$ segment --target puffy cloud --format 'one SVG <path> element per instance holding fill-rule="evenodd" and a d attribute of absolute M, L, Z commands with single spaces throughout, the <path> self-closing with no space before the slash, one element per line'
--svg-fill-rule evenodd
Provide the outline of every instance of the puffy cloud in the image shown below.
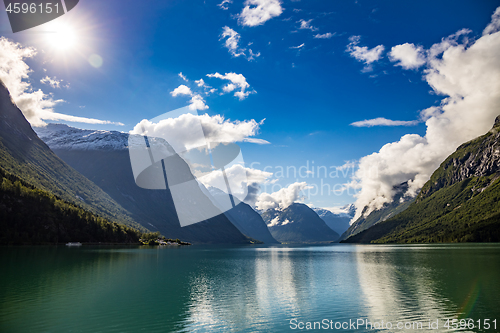
<path fill-rule="evenodd" d="M 296 182 L 271 194 L 267 193 L 262 193 L 259 195 L 255 204 L 257 209 L 264 211 L 270 209 L 281 209 L 281 210 L 286 208 L 295 202 L 302 200 L 301 191 L 303 190 L 313 188 L 310 186 L 308 186 L 306 182 Z"/>
<path fill-rule="evenodd" d="M 248 193 L 244 201 L 254 207 L 258 197 L 257 193 L 260 191 L 261 184 L 268 183 L 273 174 L 270 172 L 263 171 L 256 169 L 245 167 L 240 164 L 234 164 L 224 170 L 225 171 L 229 185 L 231 189 L 238 189 L 247 187 Z M 211 172 L 198 179 L 207 187 L 213 187 L 220 188 L 221 184 L 225 184 L 225 180 L 221 172 Z"/>
<path fill-rule="evenodd" d="M 250 27 L 261 25 L 267 21 L 282 14 L 282 10 L 281 3 L 279 0 L 246 0 L 244 9 L 242 11 L 238 16 L 240 24 L 246 26 L 252 26 Z"/>
<path fill-rule="evenodd" d="M 180 86 L 174 89 L 171 93 L 172 96 L 175 97 L 179 95 L 187 95 L 191 96 L 193 94 L 190 88 L 185 85 L 180 85 Z"/>
<path fill-rule="evenodd" d="M 301 19 L 296 23 L 300 23 L 299 29 L 306 30 L 316 31 L 319 29 L 311 25 L 312 19 L 306 21 L 306 20 Z"/>
<path fill-rule="evenodd" d="M 189 108 L 192 110 L 203 110 L 208 109 L 208 107 L 205 103 L 205 101 L 201 95 L 197 93 L 193 93 L 191 89 L 185 85 L 180 85 L 180 86 L 174 89 L 171 93 L 172 96 L 175 97 L 179 95 L 186 95 L 191 97 L 190 102 Z"/>
<path fill-rule="evenodd" d="M 258 134 L 259 128 L 263 121 L 257 122 L 253 119 L 246 121 L 231 121 L 226 119 L 220 115 L 209 116 L 208 114 L 198 115 L 188 113 L 175 118 L 169 118 L 161 120 L 157 123 L 153 123 L 145 119 L 138 123 L 130 133 L 145 135 L 153 137 L 168 137 L 164 134 L 168 132 L 169 143 L 173 146 L 185 150 L 201 146 L 206 144 L 205 138 L 209 142 L 245 142 L 252 141 L 252 137 Z M 192 134 L 192 129 L 201 125 L 204 135 L 200 137 Z"/>
<path fill-rule="evenodd" d="M 329 39 L 336 35 L 336 33 L 332 33 L 328 32 L 329 33 L 319 34 L 314 35 L 314 38 L 317 39 Z"/>
<path fill-rule="evenodd" d="M 208 87 L 205 83 L 203 79 L 198 79 L 200 80 L 195 80 L 195 84 L 196 83 L 198 87 Z"/>
<path fill-rule="evenodd" d="M 217 72 L 213 74 L 207 74 L 207 77 L 213 78 L 217 78 L 230 81 L 227 85 L 223 87 L 223 91 L 227 93 L 227 92 L 231 92 L 237 88 L 240 90 L 234 93 L 234 96 L 239 98 L 241 100 L 245 99 L 250 93 L 255 93 L 255 91 L 246 91 L 251 86 L 247 82 L 245 77 L 241 74 L 231 73 L 226 73 L 223 75 Z"/>
<path fill-rule="evenodd" d="M 232 29 L 227 26 L 225 26 L 221 35 L 220 40 L 225 40 L 224 45 L 228 50 L 231 55 L 235 57 L 244 56 L 250 61 L 260 56 L 260 52 L 254 53 L 251 49 L 247 49 L 239 47 L 240 39 L 241 37 L 239 33 Z"/>
<path fill-rule="evenodd" d="M 236 89 L 236 85 L 232 83 L 230 83 L 223 87 L 223 91 L 227 93 L 228 92 L 230 92 Z"/>
<path fill-rule="evenodd" d="M 398 62 L 394 65 L 399 66 L 405 69 L 416 69 L 425 64 L 426 60 L 423 50 L 423 46 L 416 46 L 412 43 L 404 43 L 406 44 L 399 45 L 392 47 L 389 53 L 389 59 L 393 62 Z"/>
<path fill-rule="evenodd" d="M 412 126 L 418 124 L 418 121 L 406 121 L 392 120 L 380 117 L 378 118 L 372 119 L 354 122 L 349 125 L 351 125 L 357 127 L 363 127 L 384 126 Z"/>
<path fill-rule="evenodd" d="M 365 68 L 366 72 L 371 70 L 371 64 L 381 59 L 383 53 L 385 48 L 382 44 L 370 49 L 366 46 L 359 46 L 360 36 L 352 36 L 349 38 L 350 42 L 347 46 L 346 51 L 353 57 L 357 60 L 366 64 Z"/>
<path fill-rule="evenodd" d="M 55 100 L 50 95 L 46 94 L 40 89 L 34 90 L 29 81 L 29 76 L 32 71 L 24 60 L 28 58 L 32 58 L 37 54 L 36 49 L 13 42 L 4 37 L 0 37 L 0 79 L 5 85 L 9 91 L 15 104 L 19 107 L 28 121 L 34 126 L 45 126 L 44 120 L 62 120 L 76 122 L 98 124 L 107 124 L 124 125 L 121 123 L 82 117 L 71 116 L 54 112 L 53 108 L 64 100 Z M 48 76 L 42 80 L 42 83 L 50 83 L 52 79 Z"/>
<path fill-rule="evenodd" d="M 190 102 L 189 108 L 192 110 L 204 110 L 209 108 L 205 103 L 205 101 L 200 94 L 193 94 L 191 99 Z"/>
<path fill-rule="evenodd" d="M 359 218 L 364 207 L 368 207 L 367 213 L 382 207 L 384 203 L 391 202 L 394 194 L 392 187 L 408 180 L 409 187 L 407 195 L 412 196 L 421 188 L 441 162 L 461 144 L 485 133 L 492 127 L 495 117 L 499 115 L 500 104 L 500 31 L 484 35 L 471 44 L 466 37 L 459 43 L 460 38 L 469 31 L 462 30 L 433 45 L 427 53 L 428 57 L 424 78 L 436 94 L 444 96 L 439 107 L 431 107 L 421 112 L 421 116 L 427 127 L 425 136 L 410 134 L 403 136 L 399 141 L 386 144 L 377 152 L 360 159 L 359 168 L 349 186 L 361 189 L 357 194 L 355 219 Z M 497 18 L 493 14 L 493 22 Z"/>
<path fill-rule="evenodd" d="M 220 4 L 216 5 L 219 6 L 221 9 L 226 10 L 230 7 L 229 6 L 232 2 L 232 0 L 223 0 Z"/>

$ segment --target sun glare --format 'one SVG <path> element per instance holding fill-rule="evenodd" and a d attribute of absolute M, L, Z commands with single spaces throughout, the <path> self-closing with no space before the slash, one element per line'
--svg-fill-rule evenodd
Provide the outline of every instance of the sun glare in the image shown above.
<path fill-rule="evenodd" d="M 47 41 L 50 46 L 56 50 L 61 51 L 66 51 L 75 48 L 78 42 L 78 36 L 73 27 L 68 24 L 64 23 L 58 23 L 54 22 L 47 30 Z"/>

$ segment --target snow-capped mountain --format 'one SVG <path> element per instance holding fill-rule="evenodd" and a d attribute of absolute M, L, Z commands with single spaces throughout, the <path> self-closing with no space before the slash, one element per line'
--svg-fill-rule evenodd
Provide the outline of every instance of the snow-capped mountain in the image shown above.
<path fill-rule="evenodd" d="M 47 124 L 46 126 L 33 128 L 39 137 L 43 141 L 53 150 L 112 150 L 114 151 L 127 150 L 130 144 L 144 145 L 144 138 L 140 135 L 133 135 L 117 131 L 97 130 L 88 130 L 75 128 L 64 124 Z M 148 137 L 150 143 L 162 144 L 170 148 L 170 146 L 164 139 L 160 138 Z M 137 140 L 129 140 L 130 136 Z"/>
<path fill-rule="evenodd" d="M 62 150 L 123 150 L 128 149 L 128 142 L 129 134 L 116 131 L 96 130 L 88 130 L 80 129 L 61 124 L 49 124 L 43 127 L 35 127 L 33 128 L 39 137 L 53 150 L 61 149 Z"/>
<path fill-rule="evenodd" d="M 133 174 L 128 149 L 129 141 L 142 145 L 146 142 L 143 137 L 137 136 L 138 140 L 129 140 L 129 134 L 115 131 L 100 131 L 84 130 L 58 124 L 51 124 L 35 129 L 41 139 L 64 161 L 93 182 L 130 213 L 136 222 L 153 231 L 159 231 L 168 238 L 177 238 L 195 243 L 249 243 L 249 239 L 242 234 L 229 220 L 225 215 L 221 214 L 205 221 L 181 228 L 174 203 L 169 189 L 165 190 L 150 190 L 141 188 L 136 185 Z M 193 202 L 193 210 L 204 205 L 212 205 L 208 198 L 202 195 L 195 196 L 204 202 Z M 177 166 L 184 170 L 186 174 L 190 173 L 189 166 L 178 156 L 171 156 L 177 160 Z M 165 140 L 159 139 L 166 147 L 170 147 Z M 148 138 L 151 144 L 152 139 Z"/>
<path fill-rule="evenodd" d="M 339 234 L 329 228 L 326 224 L 312 209 L 305 205 L 300 203 L 294 203 L 283 210 L 271 209 L 264 212 L 262 216 L 268 227 L 273 237 L 278 241 L 284 243 L 305 243 L 332 242 L 338 239 Z"/>
<path fill-rule="evenodd" d="M 236 206 L 232 208 L 224 212 L 224 213 L 237 229 L 245 235 L 252 238 L 263 242 L 267 244 L 276 244 L 280 242 L 273 238 L 264 221 L 260 214 L 257 212 L 249 205 L 244 202 L 239 201 L 237 197 L 232 196 Z M 202 190 L 212 201 L 217 207 L 224 211 L 224 207 L 220 205 L 220 197 L 227 197 L 228 194 L 217 188 L 210 186 L 207 189 L 203 184 L 199 184 Z"/>
<path fill-rule="evenodd" d="M 317 208 L 312 209 L 318 214 L 320 218 L 324 220 L 329 227 L 340 235 L 342 234 L 349 228 L 351 219 L 352 219 L 355 213 L 355 206 L 352 204 L 350 204 L 340 208 L 329 209 Z"/>

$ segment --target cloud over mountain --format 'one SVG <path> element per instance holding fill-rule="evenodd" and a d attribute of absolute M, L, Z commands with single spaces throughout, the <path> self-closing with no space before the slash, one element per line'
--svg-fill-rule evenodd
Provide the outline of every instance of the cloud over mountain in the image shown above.
<path fill-rule="evenodd" d="M 257 199 L 255 206 L 260 210 L 266 210 L 274 208 L 277 209 L 284 209 L 286 208 L 295 202 L 300 201 L 301 197 L 301 191 L 311 188 L 306 182 L 296 182 L 288 186 L 270 194 L 265 192 L 260 194 Z"/>
<path fill-rule="evenodd" d="M 208 114 L 196 115 L 188 113 L 175 118 L 169 118 L 161 120 L 157 123 L 153 123 L 145 119 L 138 123 L 130 133 L 135 134 L 147 135 L 154 137 L 165 137 L 164 133 L 168 133 L 169 142 L 172 146 L 181 147 L 185 150 L 201 146 L 206 144 L 205 137 L 208 142 L 250 142 L 264 144 L 269 142 L 261 139 L 251 138 L 258 134 L 259 128 L 263 121 L 258 122 L 253 119 L 244 121 L 232 121 L 220 115 L 209 116 Z M 201 138 L 193 135 L 190 129 L 198 127 L 200 123 L 204 134 Z"/>
<path fill-rule="evenodd" d="M 359 168 L 349 186 L 360 189 L 357 195 L 355 220 L 360 216 L 365 205 L 369 208 L 366 213 L 381 208 L 384 203 L 391 202 L 394 194 L 393 186 L 408 181 L 409 187 L 407 195 L 415 195 L 442 161 L 461 144 L 483 134 L 490 129 L 500 109 L 500 34 L 497 23 L 500 15 L 498 8 L 484 35 L 476 40 L 465 38 L 470 31 L 461 30 L 433 45 L 427 52 L 427 63 L 422 75 L 435 94 L 443 96 L 440 105 L 427 108 L 419 113 L 427 128 L 425 135 L 409 134 L 403 136 L 399 141 L 386 144 L 377 152 L 362 158 L 359 163 Z"/>

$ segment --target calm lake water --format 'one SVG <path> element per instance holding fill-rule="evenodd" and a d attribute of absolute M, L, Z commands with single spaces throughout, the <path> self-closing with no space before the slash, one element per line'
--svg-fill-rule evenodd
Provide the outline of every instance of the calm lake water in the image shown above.
<path fill-rule="evenodd" d="M 473 318 L 475 327 L 458 330 L 470 332 L 500 332 L 500 244 L 428 245 L 395 246 L 337 245 L 328 246 L 241 246 L 237 247 L 197 246 L 172 248 L 142 247 L 119 248 L 115 247 L 36 247 L 0 248 L 0 332 L 214 332 L 225 331 L 248 332 L 289 332 L 307 328 L 307 323 L 340 332 L 456 331 L 449 321 L 451 331 L 444 327 L 447 319 Z M 370 321 L 372 326 L 346 327 L 350 320 L 358 323 Z M 429 322 L 440 325 L 438 329 L 429 330 Z M 391 323 L 393 329 L 376 329 L 377 324 L 387 327 Z M 407 325 L 405 330 L 396 329 L 398 325 Z M 486 323 L 490 324 L 490 330 L 484 329 Z M 492 327 L 496 318 L 497 328 Z"/>

